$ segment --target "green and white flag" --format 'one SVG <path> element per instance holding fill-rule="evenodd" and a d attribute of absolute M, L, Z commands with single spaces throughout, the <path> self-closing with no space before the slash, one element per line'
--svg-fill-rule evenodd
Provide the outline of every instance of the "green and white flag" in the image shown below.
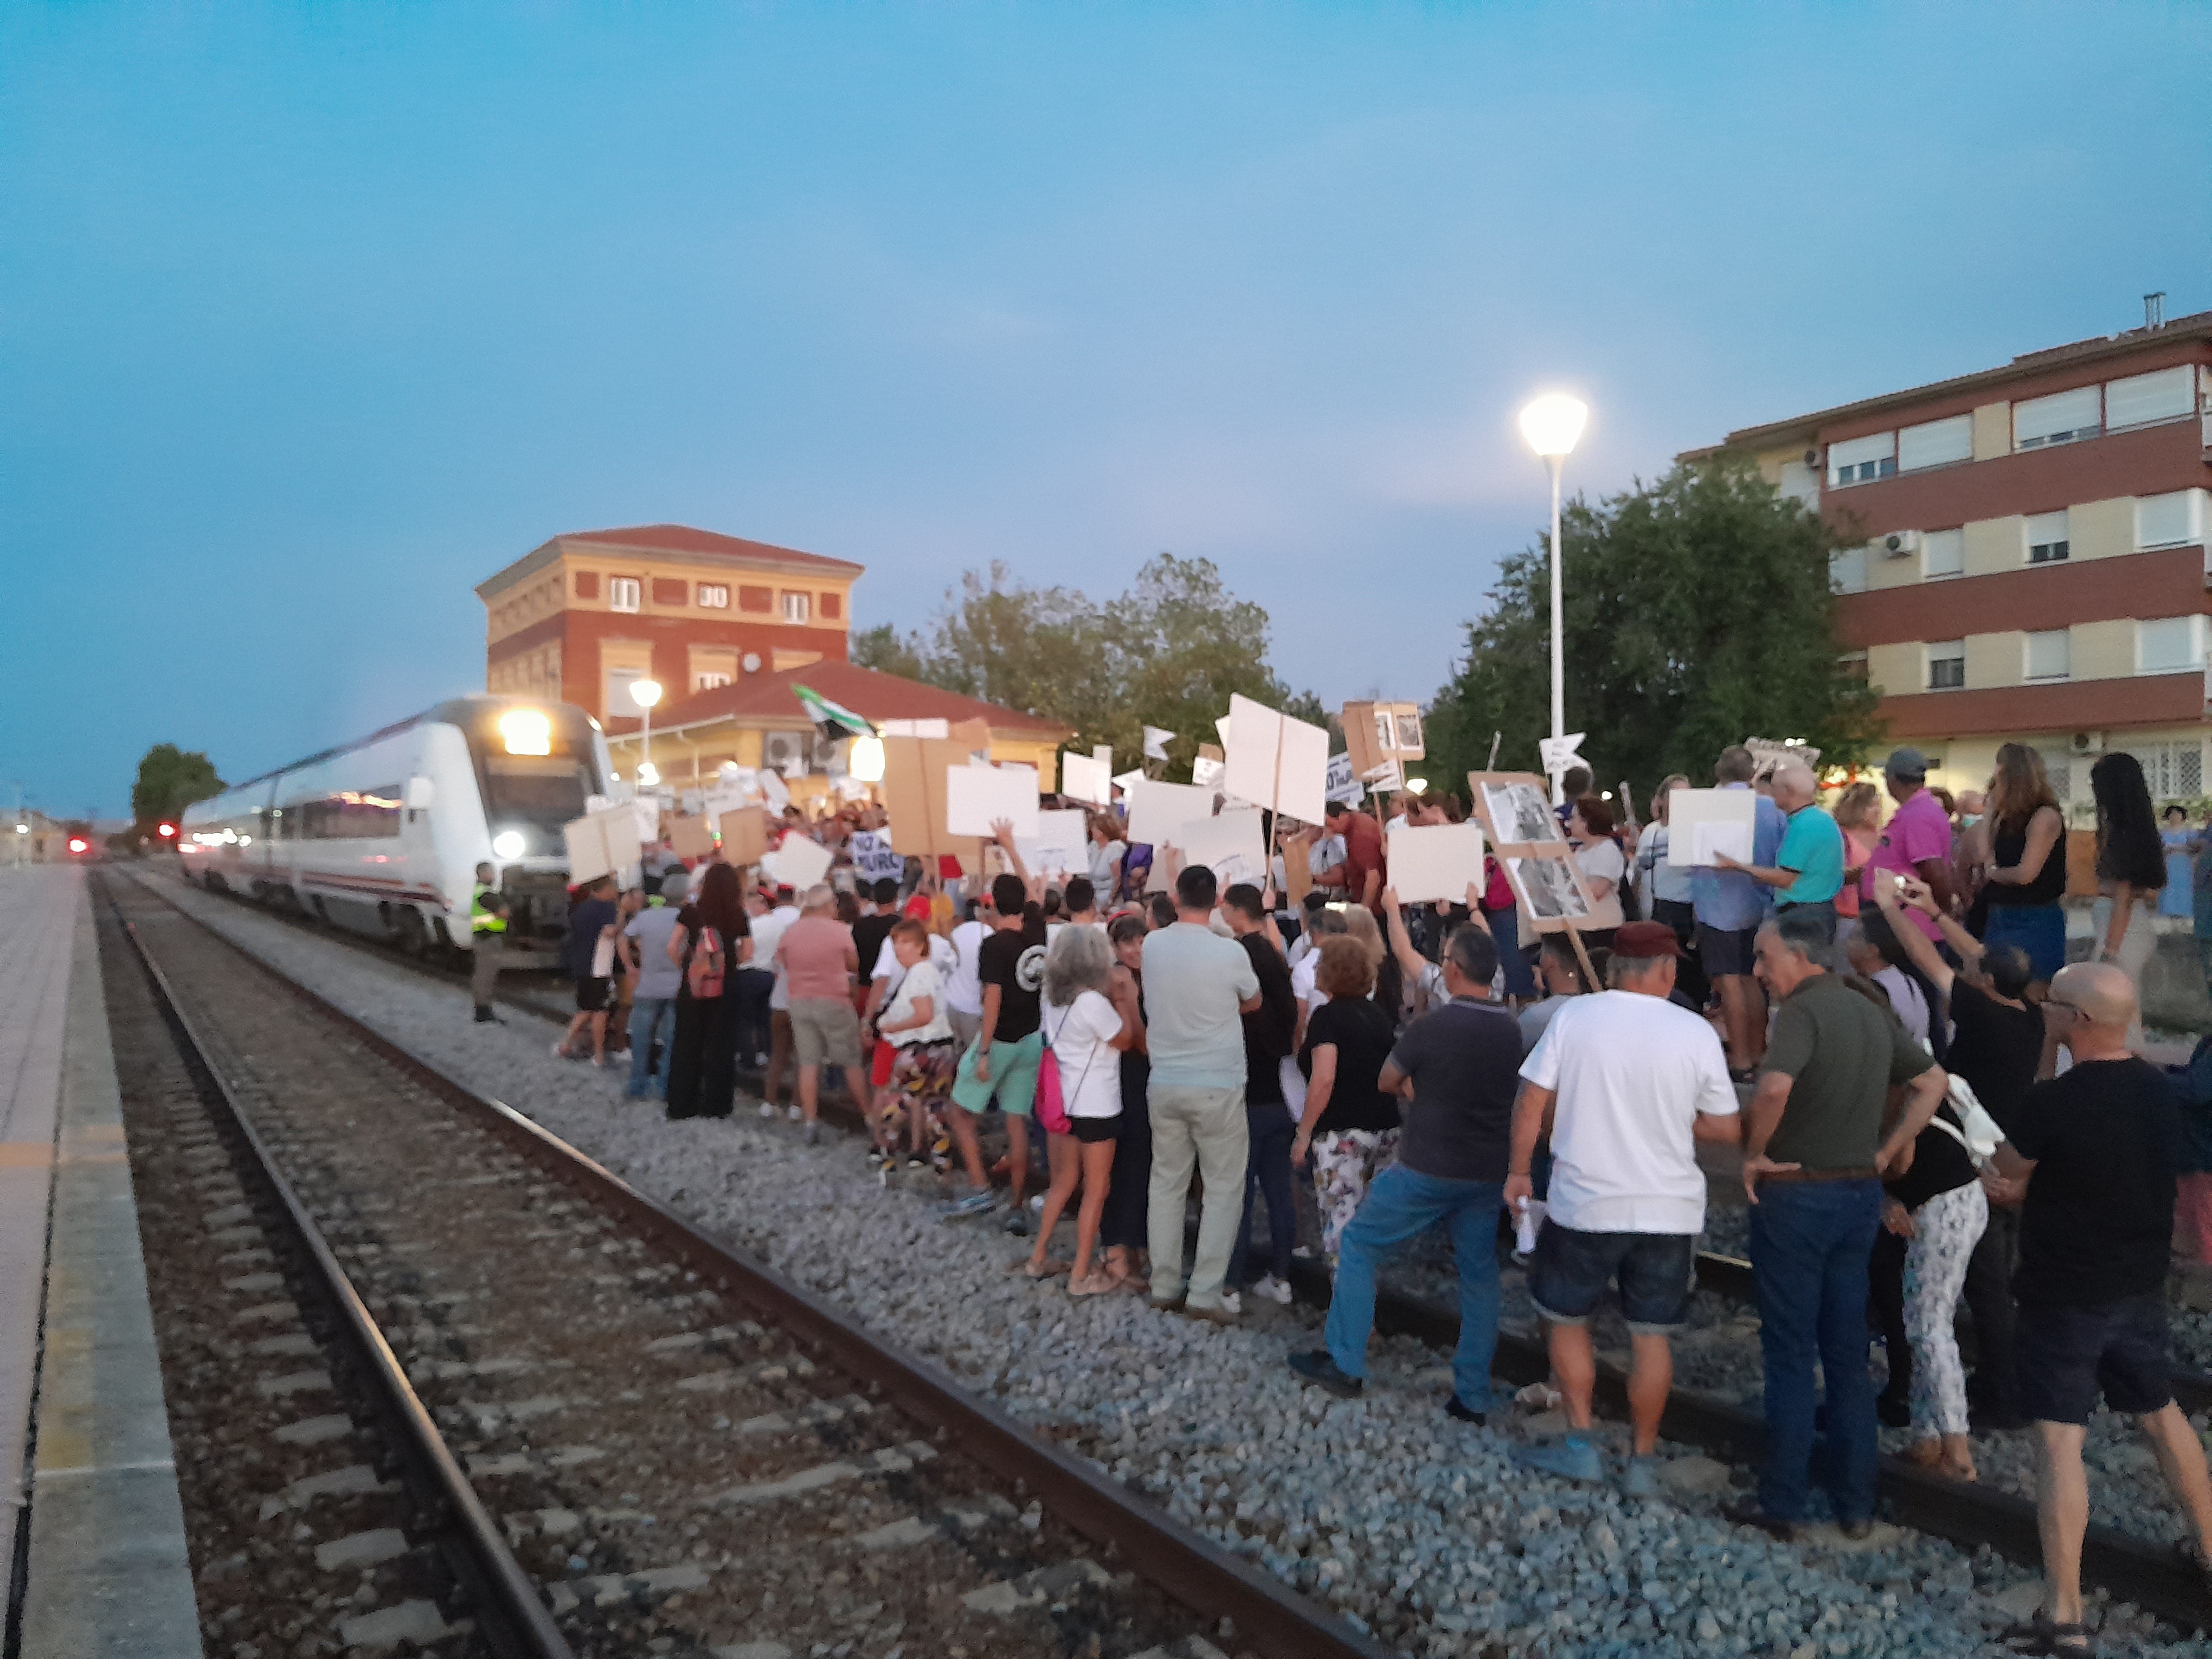
<path fill-rule="evenodd" d="M 824 740 L 833 742 L 847 737 L 869 737 L 876 734 L 872 723 L 838 703 L 818 694 L 800 684 L 792 687 L 807 716 L 816 723 Z"/>

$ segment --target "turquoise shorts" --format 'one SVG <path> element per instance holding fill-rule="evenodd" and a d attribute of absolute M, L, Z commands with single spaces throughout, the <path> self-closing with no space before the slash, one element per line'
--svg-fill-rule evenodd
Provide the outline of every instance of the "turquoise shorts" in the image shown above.
<path fill-rule="evenodd" d="M 980 1079 L 975 1073 L 981 1042 L 971 1043 L 961 1058 L 951 1094 L 952 1103 L 968 1112 L 980 1114 L 994 1109 L 1006 1115 L 1026 1117 L 1031 1115 L 1042 1047 L 1042 1033 L 1035 1032 L 1014 1042 L 995 1042 L 991 1044 L 989 1079 Z"/>

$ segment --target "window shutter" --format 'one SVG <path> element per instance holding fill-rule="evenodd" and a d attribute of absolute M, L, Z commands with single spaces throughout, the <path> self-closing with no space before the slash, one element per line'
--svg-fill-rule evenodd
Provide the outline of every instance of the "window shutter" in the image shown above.
<path fill-rule="evenodd" d="M 1972 417 L 1970 414 L 1904 428 L 1897 434 L 1899 471 L 1909 471 L 1969 460 L 1972 454 Z"/>
<path fill-rule="evenodd" d="M 2093 385 L 2039 398 L 2014 404 L 2013 409 L 2015 449 L 2026 449 L 2096 435 L 2102 426 L 2101 387 Z"/>
<path fill-rule="evenodd" d="M 2186 364 L 2107 382 L 2105 388 L 2106 429 L 2112 430 L 2185 416 L 2194 412 L 2196 401 L 2195 366 Z"/>
<path fill-rule="evenodd" d="M 1923 575 L 1928 578 L 1956 575 L 1963 573 L 1963 528 L 1924 532 L 1923 540 Z"/>
<path fill-rule="evenodd" d="M 2198 665 L 2202 659 L 2201 643 L 2202 617 L 2195 615 L 2137 622 L 2137 672 L 2147 674 L 2183 672 Z"/>
<path fill-rule="evenodd" d="M 2070 635 L 2066 629 L 2028 633 L 2026 636 L 2025 676 L 2030 679 L 2053 679 L 2068 678 L 2070 671 Z"/>
<path fill-rule="evenodd" d="M 1893 463 L 1896 434 L 1887 432 L 1838 442 L 1830 446 L 1828 456 L 1831 483 L 1858 481 L 1862 469 L 1873 463 L 1873 470 L 1865 471 L 1863 477 L 1870 478 L 1880 475 L 1882 462 Z"/>
<path fill-rule="evenodd" d="M 2136 506 L 2136 545 L 2139 550 L 2189 544 L 2201 539 L 2203 491 L 2185 490 L 2137 500 Z"/>

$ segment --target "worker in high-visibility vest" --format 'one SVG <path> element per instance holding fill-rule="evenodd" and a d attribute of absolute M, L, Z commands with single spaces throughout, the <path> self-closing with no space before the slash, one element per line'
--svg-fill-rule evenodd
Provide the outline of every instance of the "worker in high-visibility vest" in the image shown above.
<path fill-rule="evenodd" d="M 495 885 L 496 872 L 489 862 L 477 865 L 470 909 L 473 961 L 471 988 L 476 1023 L 498 1023 L 492 1009 L 493 994 L 502 963 L 509 906 Z"/>

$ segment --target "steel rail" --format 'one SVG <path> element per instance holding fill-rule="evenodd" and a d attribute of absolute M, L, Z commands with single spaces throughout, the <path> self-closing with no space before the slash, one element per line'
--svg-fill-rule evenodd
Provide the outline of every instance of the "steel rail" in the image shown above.
<path fill-rule="evenodd" d="M 483 1097 L 226 939 L 230 948 L 273 975 L 294 996 L 327 1013 L 376 1049 L 456 1103 L 487 1111 L 520 1142 L 542 1144 L 620 1194 L 644 1225 L 661 1232 L 681 1254 L 687 1246 L 710 1261 L 725 1252 L 790 1298 L 795 1317 L 819 1321 L 823 1345 L 835 1352 L 840 1341 L 874 1345 L 841 1316 L 698 1231 L 510 1108 Z M 1950 1480 L 1895 1456 L 1882 1458 L 1878 1492 L 1900 1524 L 1972 1549 L 1985 1545 L 2010 1560 L 2039 1566 L 2040 1542 L 2033 1504 L 1992 1487 Z M 2094 1522 L 2084 1538 L 2082 1581 L 2187 1628 L 2212 1627 L 2212 1607 L 2201 1575 L 2172 1550 Z M 1764 1419 L 1699 1391 L 1672 1390 L 1660 1429 L 1667 1437 L 1736 1464 L 1755 1464 L 1765 1456 Z M 1456 1345 L 1456 1310 L 1397 1292 L 1381 1291 L 1376 1302 L 1376 1326 L 1447 1349 Z M 1514 1384 L 1544 1380 L 1549 1370 L 1542 1340 L 1500 1329 L 1493 1370 Z M 939 1395 L 946 1393 L 1033 1447 L 1026 1431 L 966 1396 L 935 1370 L 909 1361 L 927 1384 L 910 1409 L 933 1420 Z M 1326 1308 L 1331 1293 L 1328 1269 L 1317 1261 L 1293 1262 L 1293 1287 L 1301 1301 Z M 1611 1414 L 1627 1414 L 1627 1375 L 1622 1368 L 1601 1359 L 1597 1370 L 1597 1402 Z M 1750 1265 L 1715 1255 L 1699 1273 L 1748 1288 Z M 1249 1579 L 1260 1576 L 1201 1539 L 1193 1540 Z M 1086 1487 L 1105 1486 L 1103 1478 L 1060 1456 Z M 164 894 L 160 901 L 190 915 Z"/>
<path fill-rule="evenodd" d="M 199 1030 L 133 922 L 109 893 L 108 900 L 187 1059 L 209 1079 L 237 1136 L 245 1144 L 314 1267 L 320 1291 L 338 1308 L 363 1358 L 404 1451 L 443 1505 L 466 1556 L 465 1583 L 497 1613 L 507 1640 L 494 1644 L 532 1659 L 574 1659 L 574 1654 L 541 1599 L 536 1583 L 523 1571 L 411 1384 L 381 1329 L 243 1107 Z"/>
<path fill-rule="evenodd" d="M 502 1102 L 479 1093 L 221 934 L 163 894 L 146 890 L 272 980 L 300 1002 L 446 1101 L 479 1120 L 504 1140 L 694 1271 L 707 1276 L 839 1370 L 878 1389 L 892 1405 L 951 1437 L 956 1446 L 1003 1478 L 1019 1482 L 1054 1515 L 1207 1622 L 1227 1619 L 1238 1643 L 1276 1659 L 1390 1659 L 1392 1650 L 1176 1521 L 1090 1464 L 1070 1455 L 1002 1410 L 970 1394 L 933 1364 L 878 1342 L 852 1318 L 642 1193 L 578 1149 Z"/>

